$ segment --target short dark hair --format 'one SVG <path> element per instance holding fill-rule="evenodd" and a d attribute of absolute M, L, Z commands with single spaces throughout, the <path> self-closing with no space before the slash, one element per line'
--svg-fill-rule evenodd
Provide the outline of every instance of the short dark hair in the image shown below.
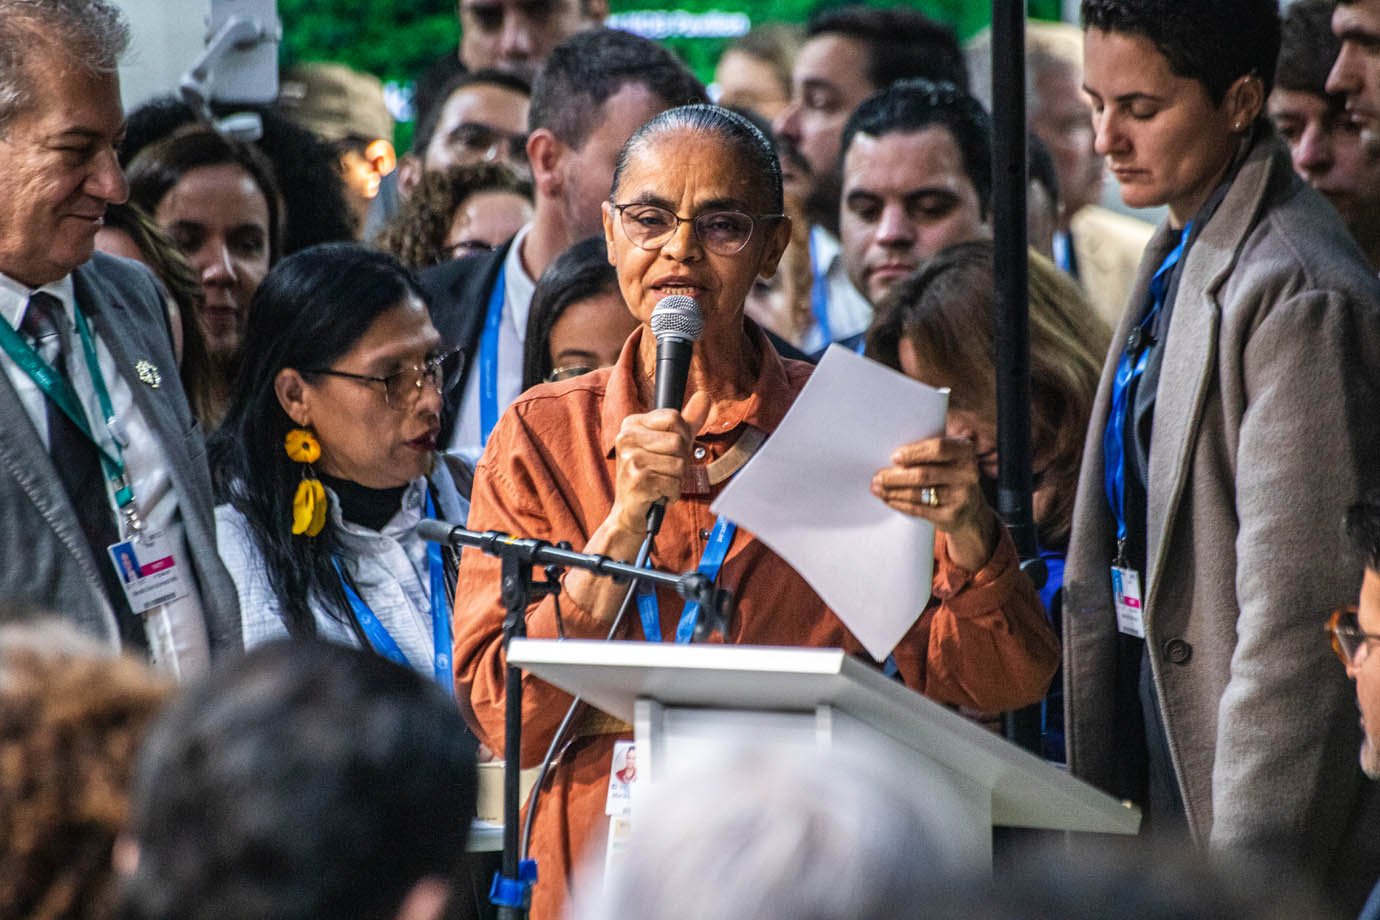
<path fill-rule="evenodd" d="M 553 48 L 534 79 L 528 130 L 548 129 L 566 146 L 579 150 L 600 121 L 600 108 L 627 84 L 642 85 L 669 107 L 709 101 L 703 86 L 672 52 L 645 38 L 613 29 L 601 28 L 576 33 Z"/>
<path fill-rule="evenodd" d="M 896 7 L 885 8 L 851 5 L 822 11 L 811 17 L 806 34 L 811 38 L 825 34 L 838 34 L 860 41 L 868 47 L 867 75 L 873 86 L 880 89 L 902 79 L 923 78 L 935 81 L 946 81 L 967 90 L 969 73 L 954 29 L 913 10 Z"/>
<path fill-rule="evenodd" d="M 552 328 L 567 308 L 577 302 L 610 292 L 619 293 L 617 273 L 608 259 L 606 242 L 602 236 L 591 236 L 576 243 L 560 254 L 546 269 L 537 283 L 531 300 L 524 347 L 523 380 L 522 386 L 524 390 L 546 380 L 553 370 L 549 344 Z"/>
<path fill-rule="evenodd" d="M 1141 36 L 1151 42 L 1166 59 L 1173 74 L 1200 82 L 1214 105 L 1220 105 L 1233 81 L 1252 73 L 1261 80 L 1265 94 L 1271 90 L 1280 46 L 1280 21 L 1277 0 L 1216 0 L 1187 3 L 1177 0 L 1081 0 L 1082 28 Z"/>
<path fill-rule="evenodd" d="M 428 107 L 419 111 L 411 151 L 418 156 L 423 156 L 436 130 L 441 114 L 452 95 L 464 88 L 475 85 L 486 85 L 508 90 L 527 97 L 531 97 L 531 85 L 526 79 L 514 73 L 492 69 L 484 69 L 473 72 L 463 72 L 449 79 L 429 101 Z"/>
<path fill-rule="evenodd" d="M 461 871 L 476 798 L 475 746 L 454 703 L 432 682 L 375 654 L 313 641 L 291 640 L 263 645 L 213 671 L 208 679 L 186 690 L 150 731 L 136 770 L 131 825 L 139 846 L 138 868 L 123 892 L 123 916 L 129 920 L 245 920 L 252 917 L 304 920 L 321 917 L 392 918 L 411 887 L 427 876 L 454 881 Z"/>
<path fill-rule="evenodd" d="M 990 117 L 979 102 L 955 84 L 918 79 L 897 82 L 875 93 L 862 102 L 849 118 L 842 135 L 838 168 L 841 173 L 852 139 L 860 132 L 876 137 L 899 132 L 916 132 L 935 126 L 947 128 L 960 150 L 965 172 L 976 190 L 983 218 L 987 216 L 991 194 L 992 125 Z"/>
<path fill-rule="evenodd" d="M 1331 30 L 1332 0 L 1300 0 L 1291 5 L 1284 14 L 1281 23 L 1281 43 L 1274 84 L 1284 90 L 1307 92 L 1328 97 L 1330 101 L 1345 102 L 1339 94 L 1328 94 L 1325 88 L 1328 75 L 1340 51 L 1341 42 Z"/>
<path fill-rule="evenodd" d="M 784 213 L 783 184 L 780 162 L 773 143 L 750 119 L 730 109 L 707 103 L 671 108 L 657 115 L 636 131 L 623 146 L 616 162 L 611 187 L 611 201 L 619 186 L 622 175 L 632 155 L 659 135 L 673 131 L 701 132 L 711 134 L 738 151 L 754 187 L 764 190 L 768 212 L 777 215 Z"/>
<path fill-rule="evenodd" d="M 198 168 L 222 165 L 238 165 L 252 178 L 266 201 L 269 219 L 269 242 L 270 264 L 275 263 L 282 252 L 283 204 L 273 167 L 266 155 L 251 145 L 228 139 L 211 127 L 198 124 L 187 126 L 142 149 L 130 163 L 127 170 L 131 201 L 149 215 L 155 215 L 160 203 L 188 172 Z"/>
<path fill-rule="evenodd" d="M 1344 526 L 1345 532 L 1354 550 L 1363 557 L 1368 568 L 1380 572 L 1380 490 L 1375 490 L 1368 493 L 1359 501 L 1349 507 L 1344 518 Z"/>

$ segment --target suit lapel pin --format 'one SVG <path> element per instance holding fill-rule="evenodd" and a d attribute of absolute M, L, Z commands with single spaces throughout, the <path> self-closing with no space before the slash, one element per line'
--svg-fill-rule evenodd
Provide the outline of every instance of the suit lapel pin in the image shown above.
<path fill-rule="evenodd" d="M 161 385 L 162 380 L 161 373 L 156 365 L 147 360 L 139 360 L 134 367 L 139 380 L 146 384 L 150 387 L 156 389 Z"/>

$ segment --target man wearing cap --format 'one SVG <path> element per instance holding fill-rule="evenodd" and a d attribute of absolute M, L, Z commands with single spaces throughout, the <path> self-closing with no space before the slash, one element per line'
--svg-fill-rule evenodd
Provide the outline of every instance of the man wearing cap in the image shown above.
<path fill-rule="evenodd" d="M 286 116 L 333 145 L 339 157 L 348 202 L 356 219 L 356 236 L 361 239 L 371 202 L 378 196 L 383 178 L 392 172 L 397 161 L 393 143 L 393 119 L 386 106 L 382 82 L 373 75 L 359 72 L 339 63 L 315 62 L 296 66 L 284 72 L 281 79 L 278 107 Z"/>

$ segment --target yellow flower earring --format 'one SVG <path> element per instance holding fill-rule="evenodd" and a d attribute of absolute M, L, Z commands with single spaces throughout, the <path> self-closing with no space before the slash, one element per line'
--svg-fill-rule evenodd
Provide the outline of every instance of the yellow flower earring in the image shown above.
<path fill-rule="evenodd" d="M 285 438 L 285 452 L 292 461 L 303 464 L 302 479 L 296 491 L 292 508 L 292 534 L 316 537 L 324 527 L 328 502 L 323 484 L 317 478 L 312 464 L 321 457 L 320 443 L 310 431 L 304 428 L 296 428 L 289 431 Z"/>

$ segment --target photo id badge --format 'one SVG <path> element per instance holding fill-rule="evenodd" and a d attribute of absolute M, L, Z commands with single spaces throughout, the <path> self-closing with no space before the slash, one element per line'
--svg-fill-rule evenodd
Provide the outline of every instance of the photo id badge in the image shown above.
<path fill-rule="evenodd" d="M 1141 586 L 1138 572 L 1132 568 L 1113 566 L 1111 570 L 1112 587 L 1118 631 L 1123 634 L 1134 637 L 1144 639 L 1145 635 Z"/>
<path fill-rule="evenodd" d="M 605 814 L 611 817 L 628 816 L 631 812 L 631 785 L 636 779 L 636 748 L 635 741 L 616 741 L 611 764 Z"/>
<path fill-rule="evenodd" d="M 159 532 L 145 532 L 139 537 L 108 546 L 108 552 L 131 609 L 136 614 L 142 614 L 156 607 L 184 598 L 190 593 L 183 566 L 176 556 L 166 534 Z"/>

